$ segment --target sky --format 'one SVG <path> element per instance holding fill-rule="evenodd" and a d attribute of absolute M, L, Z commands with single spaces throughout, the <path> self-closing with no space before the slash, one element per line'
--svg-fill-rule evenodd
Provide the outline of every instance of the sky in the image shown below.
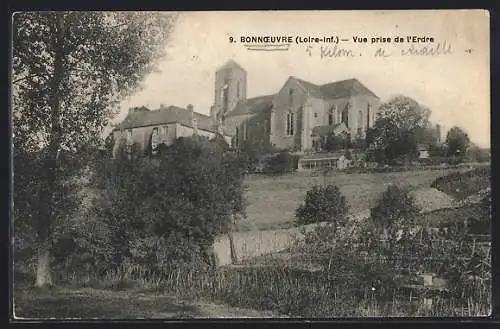
<path fill-rule="evenodd" d="M 479 10 L 459 10 L 453 11 L 435 10 L 430 11 L 264 11 L 242 12 L 181 12 L 165 50 L 167 55 L 159 64 L 159 72 L 150 74 L 143 83 L 143 88 L 121 104 L 121 113 L 114 118 L 115 123 L 124 119 L 130 106 L 142 106 L 155 109 L 162 104 L 184 107 L 191 103 L 197 112 L 207 114 L 214 101 L 214 87 L 215 71 L 231 58 L 247 70 L 247 98 L 278 92 L 290 75 L 318 84 L 352 78 L 356 78 L 384 101 L 395 95 L 402 94 L 411 97 L 432 111 L 431 121 L 442 125 L 446 128 L 456 125 L 465 129 L 474 143 L 488 148 L 490 144 L 490 95 L 489 20 L 488 12 Z M 292 44 L 288 51 L 249 51 L 240 41 L 240 36 L 312 36 L 316 37 L 333 36 L 349 40 L 341 43 L 337 47 L 352 51 L 353 57 L 321 57 L 321 44 Z M 435 47 L 440 43 L 440 49 L 449 49 L 449 53 L 431 56 L 401 55 L 401 50 L 406 50 L 412 45 L 406 41 L 407 36 L 434 37 L 434 43 L 414 43 L 415 48 Z M 372 38 L 391 37 L 391 43 L 371 43 Z M 353 37 L 367 37 L 368 43 L 354 43 Z M 380 46 L 389 57 L 373 56 Z M 404 43 L 393 43 L 395 35 L 405 38 Z M 335 44 L 322 44 L 332 50 Z M 306 50 L 307 45 L 313 45 L 309 54 Z M 238 42 L 230 43 L 228 37 L 232 37 Z"/>

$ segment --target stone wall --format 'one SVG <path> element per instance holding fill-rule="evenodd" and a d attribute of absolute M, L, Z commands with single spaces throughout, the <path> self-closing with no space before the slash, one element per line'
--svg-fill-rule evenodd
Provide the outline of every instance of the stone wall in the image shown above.
<path fill-rule="evenodd" d="M 268 254 L 284 251 L 293 246 L 294 243 L 304 238 L 304 234 L 313 230 L 319 225 L 325 225 L 325 223 L 319 223 L 285 229 L 257 231 L 239 232 L 233 233 L 234 259 L 239 262 L 245 260 Z M 213 247 L 219 266 L 228 265 L 233 263 L 230 240 L 228 236 L 220 236 L 215 241 Z M 369 216 L 369 211 L 365 211 L 348 216 L 353 221 L 357 221 L 365 219 Z"/>

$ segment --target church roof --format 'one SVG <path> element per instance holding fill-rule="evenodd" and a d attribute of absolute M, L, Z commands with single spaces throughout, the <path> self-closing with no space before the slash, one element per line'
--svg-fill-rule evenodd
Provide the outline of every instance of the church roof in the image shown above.
<path fill-rule="evenodd" d="M 275 94 L 271 94 L 273 95 L 268 95 L 251 98 L 244 100 L 239 101 L 236 106 L 235 109 L 228 113 L 226 117 L 238 116 L 242 115 L 258 113 L 272 107 L 272 102 Z"/>
<path fill-rule="evenodd" d="M 187 109 L 175 106 L 168 106 L 170 107 L 153 110 L 148 110 L 143 108 L 140 110 L 132 110 L 121 123 L 117 125 L 115 129 L 128 129 L 142 127 L 162 125 L 163 124 L 176 123 L 193 128 L 192 121 L 191 112 Z M 197 120 L 197 129 L 213 132 L 217 132 L 217 130 L 214 126 L 211 116 L 204 115 L 193 111 L 194 116 Z"/>
<path fill-rule="evenodd" d="M 321 85 L 317 85 L 298 78 L 294 78 L 309 93 L 313 96 L 319 98 L 326 100 L 351 97 L 357 95 L 364 94 L 368 94 L 374 97 L 378 97 L 371 91 L 355 78 L 333 82 Z"/>

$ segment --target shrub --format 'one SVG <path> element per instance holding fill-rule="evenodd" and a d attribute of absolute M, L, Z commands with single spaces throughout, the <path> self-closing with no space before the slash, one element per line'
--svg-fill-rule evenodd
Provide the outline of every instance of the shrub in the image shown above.
<path fill-rule="evenodd" d="M 264 168 L 264 173 L 273 174 L 283 174 L 291 172 L 298 168 L 298 161 L 299 157 L 291 154 L 287 151 L 283 151 L 268 160 Z"/>
<path fill-rule="evenodd" d="M 93 205 L 85 220 L 77 225 L 68 237 L 73 242 L 67 244 L 66 260 L 77 257 L 73 263 L 100 272 L 104 272 L 126 267 L 139 267 L 161 272 L 169 263 L 185 263 L 206 264 L 212 262 L 209 249 L 216 235 L 228 231 L 233 219 L 232 214 L 244 211 L 242 175 L 236 158 L 215 141 L 192 137 L 178 139 L 160 155 L 154 158 L 121 156 L 96 163 L 92 182 L 97 194 Z"/>
<path fill-rule="evenodd" d="M 338 226 L 344 224 L 349 210 L 349 206 L 345 196 L 342 195 L 338 187 L 333 185 L 329 185 L 325 187 L 317 185 L 307 192 L 304 203 L 297 208 L 296 213 L 296 221 L 298 225 L 303 225 L 320 222 L 331 222 Z"/>
<path fill-rule="evenodd" d="M 408 193 L 407 189 L 404 189 L 395 185 L 390 185 L 379 200 L 376 206 L 371 209 L 371 217 L 376 226 L 385 230 L 389 229 L 397 224 L 402 222 L 411 223 L 419 210 L 413 199 Z"/>
<path fill-rule="evenodd" d="M 491 166 L 481 167 L 466 171 L 467 172 L 455 172 L 448 175 L 437 178 L 430 186 L 459 199 L 463 199 L 470 195 L 474 194 L 491 186 Z"/>

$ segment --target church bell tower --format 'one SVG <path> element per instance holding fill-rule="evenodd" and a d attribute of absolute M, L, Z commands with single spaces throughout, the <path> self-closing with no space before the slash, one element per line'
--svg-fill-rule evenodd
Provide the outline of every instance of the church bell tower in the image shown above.
<path fill-rule="evenodd" d="M 242 67 L 233 60 L 230 60 L 217 70 L 215 74 L 215 90 L 214 105 L 211 110 L 212 121 L 213 119 L 215 124 L 222 124 L 226 114 L 234 109 L 239 101 L 246 99 L 247 79 L 247 73 Z"/>

